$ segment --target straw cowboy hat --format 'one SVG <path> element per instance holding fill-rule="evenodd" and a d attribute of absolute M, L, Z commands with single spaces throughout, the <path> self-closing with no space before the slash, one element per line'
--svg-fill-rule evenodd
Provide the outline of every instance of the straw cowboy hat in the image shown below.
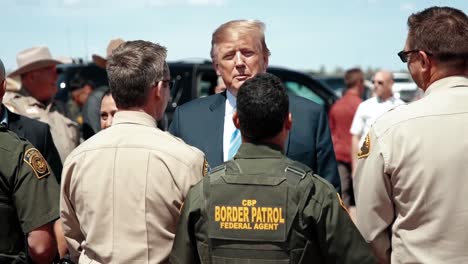
<path fill-rule="evenodd" d="M 109 43 L 106 50 L 106 58 L 103 57 L 99 55 L 95 54 L 92 55 L 92 59 L 96 65 L 101 66 L 99 67 L 105 68 L 106 66 L 107 61 L 108 57 L 112 54 L 113 50 L 114 50 L 126 41 L 122 40 L 124 39 L 118 38 L 116 39 L 112 39 Z"/>
<path fill-rule="evenodd" d="M 43 68 L 54 65 L 61 64 L 59 60 L 52 58 L 51 54 L 48 48 L 44 46 L 38 47 L 33 47 L 19 52 L 16 57 L 18 68 L 12 72 L 8 75 L 9 77 L 18 75 Z"/>

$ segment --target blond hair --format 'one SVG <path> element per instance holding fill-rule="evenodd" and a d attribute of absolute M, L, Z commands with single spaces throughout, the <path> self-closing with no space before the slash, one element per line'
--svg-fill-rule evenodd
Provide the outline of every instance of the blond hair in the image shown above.
<path fill-rule="evenodd" d="M 211 50 L 210 54 L 213 62 L 215 62 L 217 53 L 217 45 L 230 38 L 234 35 L 240 36 L 249 35 L 256 37 L 260 41 L 262 48 L 262 52 L 265 57 L 267 57 L 271 54 L 266 44 L 264 30 L 265 32 L 265 24 L 258 20 L 232 20 L 221 25 L 213 32 L 212 37 L 211 46 Z"/>

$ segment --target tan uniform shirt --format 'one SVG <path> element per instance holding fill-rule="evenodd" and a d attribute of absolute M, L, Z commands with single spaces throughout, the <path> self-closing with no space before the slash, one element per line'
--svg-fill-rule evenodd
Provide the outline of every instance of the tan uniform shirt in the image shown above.
<path fill-rule="evenodd" d="M 79 259 L 79 263 L 159 263 L 167 261 L 171 249 L 182 204 L 191 186 L 201 180 L 205 165 L 203 153 L 197 149 L 187 145 L 177 138 L 156 128 L 156 121 L 144 112 L 124 111 L 116 113 L 112 127 L 105 129 L 86 141 L 71 153 L 64 164 L 61 193 L 61 216 L 65 234 L 73 260 Z"/>
<path fill-rule="evenodd" d="M 366 240 L 370 242 L 377 256 L 385 263 L 427 263 L 468 263 L 468 208 L 467 204 L 468 194 L 468 77 L 457 76 L 442 79 L 432 84 L 427 90 L 424 98 L 405 106 L 401 106 L 383 116 L 373 125 L 367 142 L 361 149 L 355 180 L 355 191 L 357 211 L 357 226 Z"/>
<path fill-rule="evenodd" d="M 26 90 L 23 88 L 18 92 L 8 92 L 4 99 L 5 106 L 11 111 L 49 124 L 53 140 L 56 146 L 63 163 L 65 159 L 79 143 L 79 131 L 78 124 L 69 119 L 59 112 L 54 102 L 47 105 L 45 105 L 28 94 Z"/>

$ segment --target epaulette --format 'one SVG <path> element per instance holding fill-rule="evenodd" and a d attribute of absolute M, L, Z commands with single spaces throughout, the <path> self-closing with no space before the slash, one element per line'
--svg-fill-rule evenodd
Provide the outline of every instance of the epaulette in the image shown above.
<path fill-rule="evenodd" d="M 225 164 L 222 164 L 216 167 L 211 169 L 208 174 L 212 179 L 216 178 L 225 174 L 226 166 Z"/>
<path fill-rule="evenodd" d="M 304 179 L 304 178 L 308 173 L 312 173 L 312 169 L 309 167 L 299 162 L 295 162 L 291 165 L 287 166 L 285 169 L 285 174 L 288 181 L 289 182 L 293 185 L 297 185 L 298 184 L 300 180 Z"/>

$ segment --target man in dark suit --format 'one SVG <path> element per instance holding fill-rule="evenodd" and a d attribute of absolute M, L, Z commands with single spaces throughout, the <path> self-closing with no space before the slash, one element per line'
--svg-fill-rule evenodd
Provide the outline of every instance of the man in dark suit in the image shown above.
<path fill-rule="evenodd" d="M 218 75 L 222 77 L 227 88 L 225 92 L 192 101 L 181 106 L 176 109 L 169 130 L 172 134 L 183 139 L 186 143 L 195 146 L 204 152 L 212 168 L 233 157 L 241 143 L 239 131 L 235 127 L 232 121 L 232 116 L 236 108 L 236 99 L 237 91 L 244 81 L 258 74 L 266 71 L 270 53 L 265 42 L 264 25 L 261 21 L 247 20 L 235 20 L 223 24 L 213 33 L 211 55 L 214 67 Z M 340 188 L 340 179 L 338 173 L 325 110 L 320 106 L 306 99 L 290 95 L 290 109 L 294 122 L 288 138 L 285 144 L 285 154 L 291 159 L 302 162 L 312 168 L 315 172 L 329 181 L 339 192 Z"/>
<path fill-rule="evenodd" d="M 62 166 L 61 160 L 51 135 L 49 125 L 45 123 L 23 116 L 13 113 L 6 108 L 1 102 L 3 98 L 6 89 L 5 70 L 2 62 L 0 60 L 0 123 L 15 133 L 20 137 L 26 139 L 34 145 L 47 161 L 59 183 L 60 181 Z"/>

